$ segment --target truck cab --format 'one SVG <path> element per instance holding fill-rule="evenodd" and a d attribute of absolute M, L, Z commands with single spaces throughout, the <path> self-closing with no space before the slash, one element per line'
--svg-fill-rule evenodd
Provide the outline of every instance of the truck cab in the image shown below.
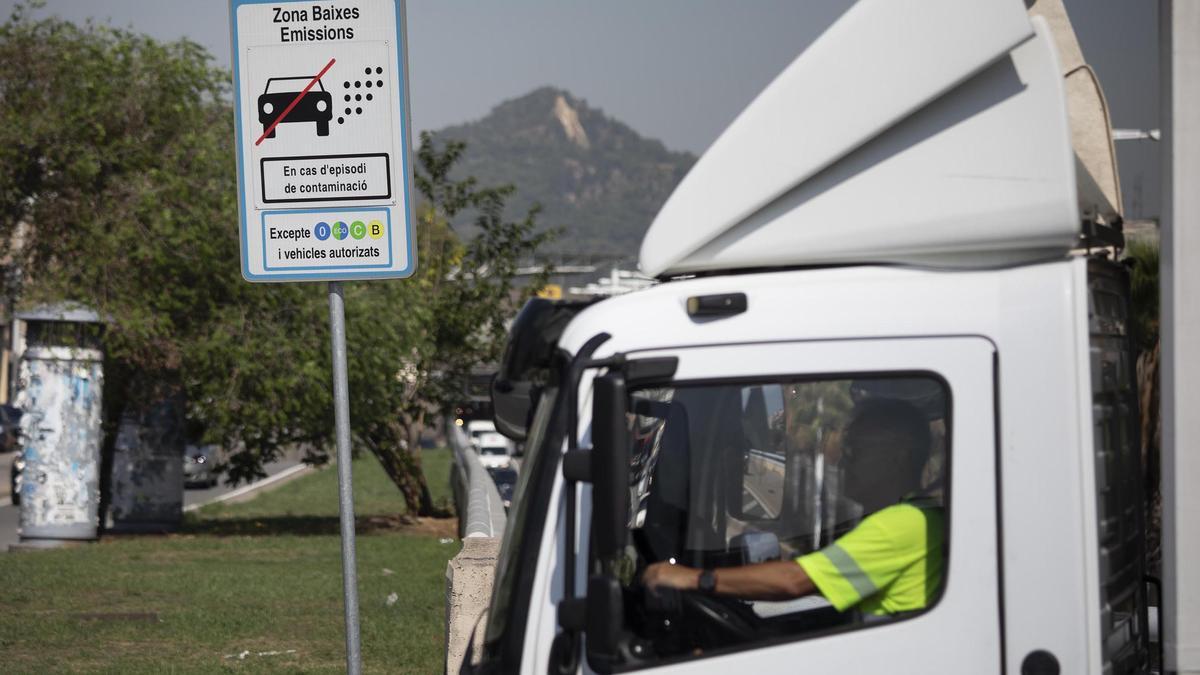
<path fill-rule="evenodd" d="M 1059 3 L 928 1 L 916 4 L 863 0 L 849 10 L 749 106 L 681 183 L 647 233 L 640 256 L 642 270 L 662 281 L 653 288 L 591 304 L 533 301 L 517 319 L 493 393 L 498 429 L 526 446 L 524 462 L 501 551 L 477 669 L 482 672 L 546 672 L 1131 673 L 1151 670 L 1137 415 L 1125 269 L 1114 260 L 1120 245 L 1120 199 L 1110 155 L 1096 163 L 1096 129 L 1080 128 L 1064 80 L 1078 47 Z M 827 553 L 890 500 L 929 512 L 920 606 L 900 610 L 839 603 L 826 592 L 772 601 L 646 587 L 641 574 L 654 562 L 714 570 Z M 861 469 L 861 448 L 883 408 L 902 418 L 921 448 L 897 457 L 888 476 Z M 863 599 L 896 582 L 851 570 L 845 582 Z"/>

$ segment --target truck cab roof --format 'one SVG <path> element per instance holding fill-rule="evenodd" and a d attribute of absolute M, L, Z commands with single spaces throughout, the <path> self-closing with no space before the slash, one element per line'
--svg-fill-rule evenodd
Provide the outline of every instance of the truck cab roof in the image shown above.
<path fill-rule="evenodd" d="M 1113 221 L 1119 199 L 1114 170 L 1095 167 L 1112 159 L 1110 152 L 1078 153 L 1084 131 L 1093 131 L 1090 147 L 1111 150 L 1106 111 L 1097 85 L 1083 106 L 1069 106 L 1058 44 L 1062 44 L 1072 67 L 1082 58 L 1058 0 L 1040 1 L 1044 15 L 1027 15 L 1021 2 L 963 3 L 959 0 L 928 0 L 917 18 L 906 3 L 867 0 L 856 4 L 767 87 L 704 154 L 662 208 L 643 240 L 639 264 L 644 273 L 658 277 L 747 269 L 839 264 L 900 263 L 957 267 L 1027 262 L 1062 255 L 1076 243 L 1083 214 Z M 1099 110 L 1097 129 L 1072 129 L 1070 123 L 1084 118 L 1076 109 Z"/>

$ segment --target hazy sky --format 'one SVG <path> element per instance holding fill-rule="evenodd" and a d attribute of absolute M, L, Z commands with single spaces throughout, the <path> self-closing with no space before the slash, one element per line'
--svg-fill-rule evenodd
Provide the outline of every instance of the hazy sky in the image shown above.
<path fill-rule="evenodd" d="M 434 129 L 484 116 L 493 105 L 546 84 L 564 88 L 647 136 L 660 139 L 670 148 L 700 153 L 766 84 L 854 1 L 850 0 L 604 0 L 408 0 L 410 87 L 414 129 Z M 1115 127 L 1158 128 L 1157 3 L 1152 0 L 1065 0 L 1086 56 L 1103 82 Z M 77 22 L 92 17 L 170 40 L 185 36 L 209 48 L 221 66 L 230 65 L 228 0 L 49 0 L 41 14 L 53 13 Z M 1128 142 L 1118 145 L 1128 215 L 1156 215 L 1159 168 L 1156 144 Z M 0 0 L 0 9 L 6 17 L 16 0 Z"/>

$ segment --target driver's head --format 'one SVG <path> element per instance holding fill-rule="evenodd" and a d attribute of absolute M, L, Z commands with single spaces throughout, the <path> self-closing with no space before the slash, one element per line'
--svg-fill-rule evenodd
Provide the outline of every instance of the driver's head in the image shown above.
<path fill-rule="evenodd" d="M 923 414 L 911 404 L 901 400 L 881 398 L 865 400 L 856 406 L 854 416 L 843 436 L 842 464 L 845 471 L 845 487 L 847 495 L 871 511 L 897 502 L 906 495 L 920 489 L 922 472 L 930 451 L 931 439 L 928 422 Z"/>

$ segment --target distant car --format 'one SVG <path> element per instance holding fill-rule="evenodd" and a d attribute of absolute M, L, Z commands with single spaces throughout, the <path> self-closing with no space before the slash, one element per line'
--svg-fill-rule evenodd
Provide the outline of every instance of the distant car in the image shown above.
<path fill-rule="evenodd" d="M 271 78 L 267 81 L 263 94 L 258 97 L 258 117 L 265 133 L 313 77 L 299 77 Z M 331 94 L 324 90 L 322 82 L 317 79 L 316 88 L 309 91 L 280 123 L 315 122 L 317 136 L 328 136 L 330 122 L 333 115 Z M 276 129 L 272 129 L 265 136 L 273 139 L 276 135 Z M 290 81 L 292 84 L 282 84 Z"/>
<path fill-rule="evenodd" d="M 20 439 L 19 425 L 23 412 L 12 405 L 0 405 L 0 453 L 17 452 L 10 466 L 10 487 L 11 503 L 17 507 L 20 503 L 21 474 L 25 466 Z"/>
<path fill-rule="evenodd" d="M 496 434 L 496 429 L 492 420 L 482 419 L 466 421 L 465 429 L 473 446 L 478 451 L 480 447 L 479 440 L 483 434 Z"/>
<path fill-rule="evenodd" d="M 513 447 L 512 441 L 497 433 L 492 432 L 481 434 L 478 441 L 478 452 L 481 465 L 485 468 L 502 468 L 510 466 Z"/>
<path fill-rule="evenodd" d="M 13 406 L 5 404 L 0 406 L 0 454 L 20 449 L 19 428 L 20 420 L 23 415 L 21 410 Z"/>
<path fill-rule="evenodd" d="M 218 460 L 219 452 L 219 445 L 187 445 L 184 452 L 183 467 L 184 483 L 186 487 L 212 487 L 218 484 L 219 477 L 214 468 Z"/>
<path fill-rule="evenodd" d="M 20 491 L 22 483 L 22 474 L 25 464 L 23 454 L 20 450 L 10 466 L 10 492 L 12 505 L 16 506 L 20 506 Z"/>
<path fill-rule="evenodd" d="M 509 467 L 491 468 L 487 469 L 488 472 L 496 486 L 504 506 L 506 510 L 510 508 L 514 493 L 518 477 L 517 471 Z"/>

